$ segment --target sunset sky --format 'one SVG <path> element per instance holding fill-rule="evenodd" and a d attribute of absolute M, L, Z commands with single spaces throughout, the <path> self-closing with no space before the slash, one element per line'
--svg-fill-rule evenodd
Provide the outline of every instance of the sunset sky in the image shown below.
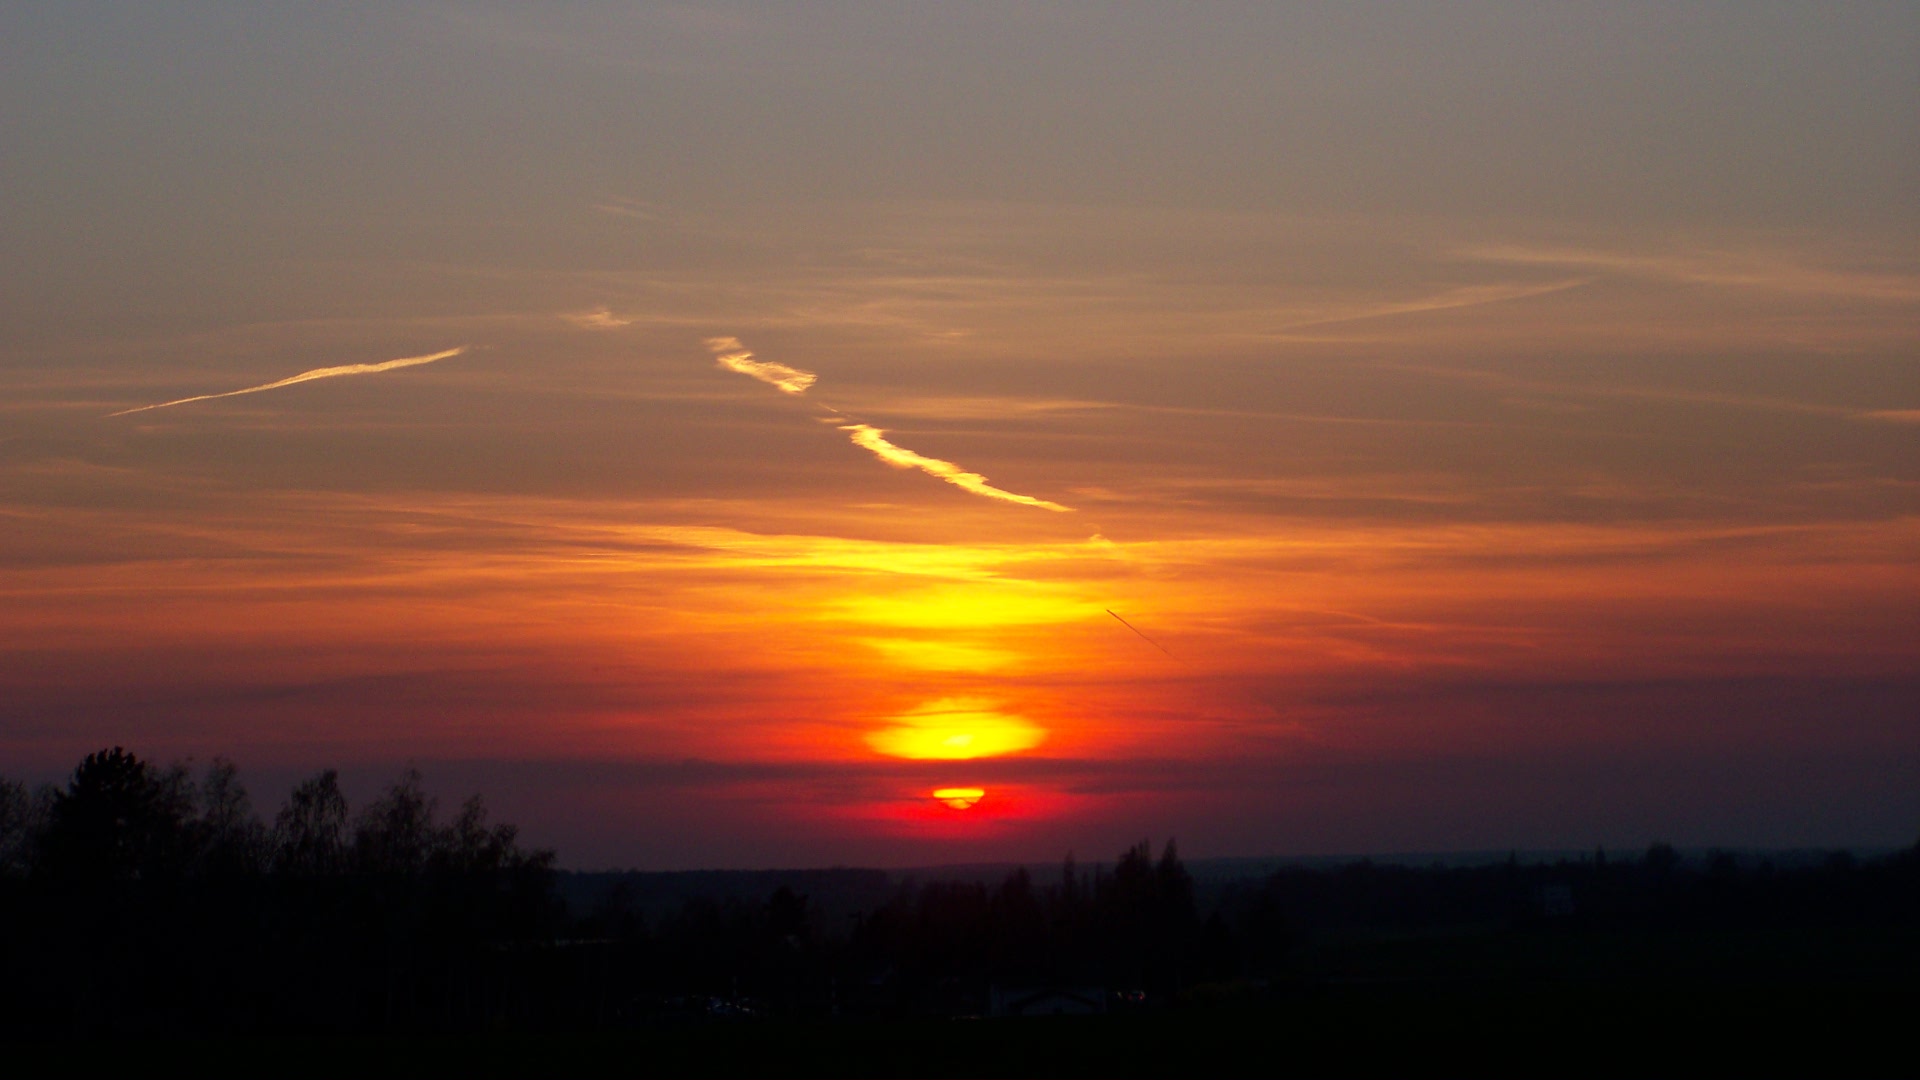
<path fill-rule="evenodd" d="M 1187 855 L 1913 843 L 1920 829 L 1920 8 L 1912 4 L 979 5 L 165 4 L 59 2 L 0 7 L 0 776 L 50 782 L 104 744 L 161 760 L 232 757 L 269 815 L 298 776 L 337 765 L 360 798 L 413 762 L 446 802 L 476 790 L 570 867 L 746 867 L 1108 857 L 1139 838 L 1177 836 Z"/>

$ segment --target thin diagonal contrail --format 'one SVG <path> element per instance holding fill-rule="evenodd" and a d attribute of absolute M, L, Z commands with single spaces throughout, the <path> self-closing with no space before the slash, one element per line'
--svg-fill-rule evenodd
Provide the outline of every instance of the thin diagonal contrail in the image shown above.
<path fill-rule="evenodd" d="M 984 476 L 966 470 L 948 461 L 928 457 L 894 444 L 885 438 L 885 432 L 865 424 L 852 423 L 840 425 L 840 429 L 849 433 L 854 443 L 868 450 L 885 463 L 900 468 L 913 468 L 978 495 L 1041 508 L 1056 512 L 1071 512 L 1071 508 L 1057 503 L 1007 491 L 988 484 Z"/>
<path fill-rule="evenodd" d="M 1115 612 L 1110 609 L 1105 609 L 1107 614 L 1113 617 L 1143 640 L 1171 658 L 1178 659 L 1168 650 Z"/>
<path fill-rule="evenodd" d="M 890 442 L 885 431 L 860 422 L 839 410 L 814 399 L 816 409 L 835 418 L 831 422 L 850 437 L 853 443 L 867 450 L 889 466 L 920 471 L 976 495 L 1068 514 L 1074 509 L 1057 503 L 1000 489 L 988 483 L 986 477 L 945 460 L 929 457 Z M 804 395 L 817 380 L 816 374 L 775 362 L 759 361 L 736 337 L 707 338 L 706 344 L 716 355 L 716 365 L 768 384 L 790 395 Z"/>
<path fill-rule="evenodd" d="M 310 370 L 281 380 L 229 392 L 201 395 L 137 407 L 108 414 L 113 417 L 189 403 L 254 393 L 280 388 L 308 381 L 342 376 L 373 373 L 430 363 L 458 355 L 466 351 L 467 347 L 463 345 L 434 354 L 402 358 L 376 363 L 343 365 Z"/>

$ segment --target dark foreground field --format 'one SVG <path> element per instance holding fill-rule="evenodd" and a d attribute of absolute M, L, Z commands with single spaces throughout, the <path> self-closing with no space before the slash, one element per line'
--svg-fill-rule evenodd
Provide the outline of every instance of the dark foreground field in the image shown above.
<path fill-rule="evenodd" d="M 31 798 L 0 788 L 0 1077 L 117 1070 L 199 1075 L 728 1076 L 1913 1076 L 1920 987 L 1920 846 L 1875 854 L 1646 851 L 1418 862 L 1326 861 L 1189 869 L 1173 845 L 1129 847 L 1110 863 L 893 873 L 871 870 L 672 874 L 562 874 L 473 801 L 443 824 L 412 773 L 352 818 L 330 772 L 299 786 L 270 829 L 251 814 L 230 766 L 216 766 L 202 782 L 116 751 L 89 756 L 66 787 Z"/>
<path fill-rule="evenodd" d="M 1464 985 L 1368 984 L 1277 991 L 1259 999 L 1146 1014 L 967 1020 L 955 1019 L 767 1021 L 623 1032 L 395 1037 L 156 1039 L 16 1046 L 11 1058 L 24 1064 L 184 1069 L 198 1075 L 731 1076 L 863 1077 L 1486 1076 L 1591 1076 L 1898 1077 L 1914 1075 L 1913 987 Z"/>

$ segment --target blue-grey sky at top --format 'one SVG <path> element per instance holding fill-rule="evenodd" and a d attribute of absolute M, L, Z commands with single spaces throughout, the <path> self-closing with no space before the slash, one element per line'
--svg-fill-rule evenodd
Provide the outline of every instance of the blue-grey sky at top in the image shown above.
<path fill-rule="evenodd" d="M 1838 226 L 1915 235 L 1920 142 L 1913 119 L 1920 17 L 1911 4 L 1217 5 L 1203 12 L 1159 5 L 344 5 L 11 3 L 0 17 L 0 84 L 5 93 L 6 292 L 17 301 L 139 304 L 137 279 L 189 282 L 245 277 L 296 250 L 310 258 L 552 257 L 573 206 L 617 196 L 682 205 L 889 199 L 1014 200 L 1566 220 L 1604 226 L 1743 224 L 1778 229 Z"/>

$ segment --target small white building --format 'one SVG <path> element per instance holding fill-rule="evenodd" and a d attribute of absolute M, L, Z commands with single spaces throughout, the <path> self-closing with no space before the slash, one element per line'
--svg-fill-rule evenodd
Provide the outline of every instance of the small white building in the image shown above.
<path fill-rule="evenodd" d="M 990 989 L 990 1016 L 1014 1016 L 1086 1015 L 1106 1012 L 1107 994 L 1104 988 L 1047 986 L 1003 988 L 996 986 Z"/>

